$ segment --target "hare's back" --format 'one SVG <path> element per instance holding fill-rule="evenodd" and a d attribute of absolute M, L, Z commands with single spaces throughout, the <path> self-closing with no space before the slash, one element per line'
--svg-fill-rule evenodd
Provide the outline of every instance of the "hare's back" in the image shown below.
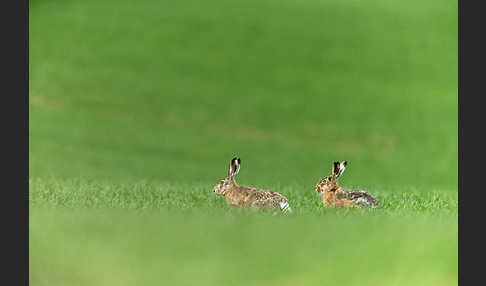
<path fill-rule="evenodd" d="M 288 199 L 284 196 L 276 192 L 248 187 L 246 187 L 246 191 L 248 192 L 249 196 L 249 200 L 252 207 L 259 208 L 276 208 L 284 210 L 290 210 Z"/>
<path fill-rule="evenodd" d="M 282 195 L 276 192 L 271 191 L 267 190 L 260 190 L 256 189 L 253 195 L 253 199 L 259 201 L 264 201 L 271 200 L 279 203 L 282 202 L 288 202 L 288 199 Z"/>
<path fill-rule="evenodd" d="M 362 206 L 381 208 L 381 206 L 376 198 L 375 199 L 372 195 L 365 191 L 361 190 L 346 190 L 345 193 L 346 193 L 346 197 L 354 204 Z"/>

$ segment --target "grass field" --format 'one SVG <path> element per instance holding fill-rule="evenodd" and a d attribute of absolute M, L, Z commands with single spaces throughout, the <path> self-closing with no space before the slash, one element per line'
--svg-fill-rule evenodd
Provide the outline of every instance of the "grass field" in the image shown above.
<path fill-rule="evenodd" d="M 333 2 L 316 0 L 178 1 L 87 0 L 83 1 L 30 0 L 29 97 L 29 269 L 31 285 L 457 285 L 457 1 L 346 0 Z M 237 183 L 275 190 L 287 196 L 294 211 L 290 216 L 229 210 L 223 198 L 214 195 L 211 188 L 227 174 L 228 161 L 236 155 L 243 160 Z M 347 160 L 349 164 L 340 181 L 344 187 L 369 190 L 385 206 L 377 211 L 325 209 L 313 188 L 320 178 L 330 173 L 332 161 Z"/>

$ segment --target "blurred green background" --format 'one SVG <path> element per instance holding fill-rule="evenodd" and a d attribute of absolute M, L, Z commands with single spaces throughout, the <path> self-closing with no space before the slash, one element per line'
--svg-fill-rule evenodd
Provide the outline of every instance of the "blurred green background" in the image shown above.
<path fill-rule="evenodd" d="M 30 273 L 31 285 L 193 285 L 193 278 L 205 285 L 457 285 L 457 1 L 344 0 L 340 1 L 305 0 L 194 1 L 30 0 L 29 25 L 29 125 Z M 243 163 L 236 182 L 281 192 L 289 198 L 296 215 L 285 217 L 230 212 L 223 199 L 213 196 L 212 186 L 226 175 L 230 158 L 239 156 Z M 320 178 L 330 173 L 332 161 L 347 160 L 349 165 L 340 182 L 344 187 L 365 189 L 378 197 L 386 207 L 379 213 L 324 210 L 313 188 Z"/>

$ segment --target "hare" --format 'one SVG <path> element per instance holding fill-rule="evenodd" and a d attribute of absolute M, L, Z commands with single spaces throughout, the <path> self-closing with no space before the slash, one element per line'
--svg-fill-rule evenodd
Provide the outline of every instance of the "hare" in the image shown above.
<path fill-rule="evenodd" d="M 320 180 L 315 189 L 318 193 L 322 193 L 323 201 L 324 206 L 346 207 L 345 208 L 353 206 L 358 207 L 364 207 L 379 208 L 383 207 L 379 203 L 377 199 L 372 196 L 367 192 L 362 190 L 348 190 L 344 189 L 338 185 L 338 179 L 344 171 L 347 165 L 347 161 L 342 161 L 341 163 L 337 162 L 333 163 L 331 175 L 323 178 Z"/>
<path fill-rule="evenodd" d="M 214 193 L 225 197 L 228 205 L 232 207 L 248 207 L 253 210 L 268 209 L 279 209 L 285 212 L 290 212 L 292 211 L 289 205 L 288 199 L 281 194 L 267 190 L 258 189 L 251 187 L 237 185 L 234 178 L 239 173 L 241 160 L 235 157 L 230 162 L 228 174 L 228 177 L 220 180 L 213 189 Z"/>

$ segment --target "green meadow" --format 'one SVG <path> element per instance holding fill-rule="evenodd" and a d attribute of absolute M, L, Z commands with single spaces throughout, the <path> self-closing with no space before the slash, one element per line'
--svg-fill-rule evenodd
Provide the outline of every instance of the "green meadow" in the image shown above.
<path fill-rule="evenodd" d="M 423 1 L 373 0 L 366 1 L 284 0 L 208 1 L 52 0 L 31 0 L 29 12 L 29 273 L 31 285 L 431 285 L 458 285 L 457 107 L 457 2 L 440 0 Z M 242 158 L 237 183 L 276 191 L 288 197 L 293 213 L 259 213 L 230 209 L 223 198 L 213 194 L 212 187 L 227 175 L 229 161 L 236 156 Z M 367 190 L 384 205 L 378 210 L 324 208 L 314 186 L 321 178 L 330 174 L 332 161 L 348 160 L 348 165 L 340 180 L 341 187 Z"/>

